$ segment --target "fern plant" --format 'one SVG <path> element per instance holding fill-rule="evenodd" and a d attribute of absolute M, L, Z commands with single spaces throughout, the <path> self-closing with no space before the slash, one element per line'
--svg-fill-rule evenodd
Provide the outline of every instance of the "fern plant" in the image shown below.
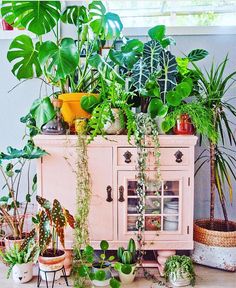
<path fill-rule="evenodd" d="M 129 99 L 134 95 L 130 92 L 125 91 L 123 85 L 118 83 L 115 79 L 109 85 L 101 78 L 102 87 L 100 97 L 100 102 L 93 110 L 91 119 L 89 121 L 88 125 L 91 130 L 91 135 L 89 141 L 90 142 L 98 135 L 105 135 L 105 131 L 104 129 L 106 124 L 110 122 L 114 122 L 115 120 L 114 116 L 111 109 L 115 108 L 119 109 L 119 117 L 122 127 L 127 129 L 128 138 L 129 142 L 131 137 L 135 130 L 135 118 L 134 114 L 131 110 L 131 106 L 128 103 Z"/>

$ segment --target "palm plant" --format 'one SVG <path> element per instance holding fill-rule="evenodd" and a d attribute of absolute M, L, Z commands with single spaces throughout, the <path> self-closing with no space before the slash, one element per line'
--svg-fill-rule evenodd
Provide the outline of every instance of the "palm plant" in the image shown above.
<path fill-rule="evenodd" d="M 210 163 L 210 229 L 214 231 L 215 203 L 215 199 L 216 191 L 217 189 L 225 220 L 226 228 L 227 232 L 229 230 L 228 217 L 226 206 L 225 190 L 228 190 L 230 202 L 232 203 L 233 194 L 232 183 L 232 179 L 236 180 L 236 176 L 233 172 L 236 166 L 236 157 L 232 154 L 234 150 L 224 146 L 229 143 L 231 146 L 236 144 L 236 139 L 232 129 L 232 123 L 229 117 L 231 116 L 236 117 L 236 109 L 231 102 L 233 98 L 226 97 L 226 94 L 235 82 L 234 76 L 236 75 L 236 71 L 233 72 L 225 76 L 225 70 L 228 60 L 228 56 L 226 56 L 224 60 L 219 64 L 217 65 L 213 62 L 209 71 L 205 69 L 204 73 L 194 62 L 193 64 L 195 76 L 197 78 L 199 90 L 198 99 L 213 115 L 213 125 L 219 137 L 215 143 L 209 138 L 209 149 L 204 149 L 196 161 L 200 164 L 196 172 L 197 173 L 205 163 Z"/>

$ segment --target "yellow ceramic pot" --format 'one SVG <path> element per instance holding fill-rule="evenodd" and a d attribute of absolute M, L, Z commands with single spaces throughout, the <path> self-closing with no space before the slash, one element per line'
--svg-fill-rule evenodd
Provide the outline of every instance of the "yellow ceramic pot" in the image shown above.
<path fill-rule="evenodd" d="M 61 100 L 63 100 L 63 104 L 61 109 L 61 113 L 62 113 L 64 119 L 70 126 L 73 125 L 74 120 L 78 118 L 87 118 L 87 119 L 91 117 L 91 114 L 82 109 L 80 102 L 82 97 L 92 95 L 97 96 L 96 94 L 86 93 L 64 93 L 66 94 L 62 94 L 57 97 Z"/>

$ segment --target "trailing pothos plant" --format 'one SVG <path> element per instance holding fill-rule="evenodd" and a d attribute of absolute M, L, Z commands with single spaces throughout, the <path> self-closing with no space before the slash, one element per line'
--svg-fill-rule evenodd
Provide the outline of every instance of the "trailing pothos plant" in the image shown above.
<path fill-rule="evenodd" d="M 11 232 L 8 236 L 12 239 L 23 239 L 25 235 L 24 230 L 24 226 L 25 220 L 29 205 L 31 201 L 33 195 L 36 191 L 37 179 L 36 174 L 33 178 L 31 184 L 31 179 L 30 175 L 31 169 L 31 162 L 33 159 L 37 159 L 47 154 L 45 151 L 37 147 L 29 140 L 27 144 L 23 149 L 17 149 L 10 147 L 7 148 L 7 153 L 0 152 L 0 172 L 5 183 L 2 189 L 2 194 L 0 198 L 0 213 Z M 23 172 L 25 171 L 27 175 L 27 182 L 24 187 L 21 183 Z M 23 195 L 21 191 L 25 191 L 25 200 L 21 203 L 19 199 L 20 194 Z"/>
<path fill-rule="evenodd" d="M 40 254 L 43 256 L 58 256 L 57 253 L 59 252 L 58 247 L 58 237 L 63 248 L 65 247 L 65 239 L 64 230 L 68 224 L 72 228 L 74 229 L 75 223 L 74 217 L 70 213 L 67 209 L 63 208 L 59 201 L 55 198 L 52 205 L 50 201 L 44 198 L 37 195 L 36 198 L 37 201 L 41 207 L 41 209 L 36 216 L 32 218 L 33 221 L 36 226 L 30 233 L 23 243 L 22 246 L 26 245 L 32 239 L 38 234 L 38 243 L 40 250 Z"/>
<path fill-rule="evenodd" d="M 113 68 L 101 58 L 99 54 L 101 49 L 107 40 L 112 41 L 119 38 L 123 26 L 118 15 L 113 13 L 107 12 L 105 7 L 101 1 L 92 1 L 87 7 L 74 5 L 66 7 L 65 11 L 61 11 L 61 1 L 37 1 L 2 1 L 1 14 L 3 19 L 15 27 L 22 27 L 33 33 L 37 36 L 38 41 L 33 41 L 29 35 L 20 35 L 15 38 L 10 45 L 7 57 L 9 62 L 13 63 L 12 73 L 20 80 L 24 80 L 35 78 L 39 78 L 48 85 L 52 87 L 52 95 L 57 89 L 60 93 L 71 92 L 89 92 L 96 91 L 98 83 L 99 69 L 95 71 L 91 63 L 95 63 L 96 66 L 106 65 L 108 72 Z M 52 107 L 47 98 L 37 100 L 34 104 L 31 110 L 31 115 L 36 118 L 36 122 L 37 126 L 41 125 L 43 117 L 48 121 L 53 118 Z M 66 25 L 71 25 L 75 26 L 77 31 L 75 39 L 67 37 L 61 38 L 59 33 L 60 27 L 60 20 Z M 50 32 L 54 40 L 47 40 L 43 38 Z M 93 97 L 91 101 L 97 101 Z"/>
<path fill-rule="evenodd" d="M 114 115 L 112 109 L 118 109 L 118 114 L 122 128 L 127 128 L 128 141 L 130 141 L 131 137 L 135 131 L 135 118 L 134 114 L 131 109 L 131 105 L 128 104 L 133 95 L 133 93 L 126 91 L 124 85 L 118 83 L 114 77 L 112 81 L 107 82 L 105 79 L 101 79 L 101 86 L 102 86 L 99 99 L 99 104 L 91 110 L 92 114 L 91 118 L 88 123 L 90 130 L 90 142 L 98 135 L 105 135 L 105 125 L 110 122 L 110 123 L 115 121 Z"/>

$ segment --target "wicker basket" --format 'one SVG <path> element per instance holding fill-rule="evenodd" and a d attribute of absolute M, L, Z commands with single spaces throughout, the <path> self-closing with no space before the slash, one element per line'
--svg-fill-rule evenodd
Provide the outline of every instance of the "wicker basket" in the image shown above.
<path fill-rule="evenodd" d="M 194 226 L 194 241 L 210 246 L 223 247 L 236 247 L 236 222 L 229 221 L 229 232 L 225 232 L 226 228 L 225 221 L 221 220 L 215 219 L 213 225 L 213 230 L 210 230 L 210 220 L 208 219 L 203 219 L 199 220 L 196 220 Z"/>

